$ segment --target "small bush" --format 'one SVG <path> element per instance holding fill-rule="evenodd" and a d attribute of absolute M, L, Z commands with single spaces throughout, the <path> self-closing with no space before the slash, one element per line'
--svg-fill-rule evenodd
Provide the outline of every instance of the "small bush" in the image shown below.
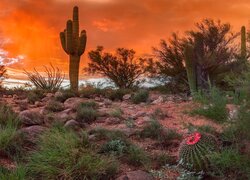
<path fill-rule="evenodd" d="M 113 101 L 121 101 L 123 100 L 123 96 L 127 94 L 131 93 L 131 90 L 127 89 L 109 89 L 111 90 L 107 91 L 107 95 L 106 93 L 107 98 Z"/>
<path fill-rule="evenodd" d="M 93 150 L 82 147 L 84 147 L 79 137 L 73 132 L 67 131 L 63 128 L 55 127 L 41 136 L 41 140 L 38 145 L 38 151 L 32 153 L 28 161 L 27 167 L 28 171 L 28 175 L 34 178 L 45 179 L 95 179 L 110 178 L 116 173 L 117 169 L 117 163 L 111 158 L 106 157 L 95 154 Z"/>
<path fill-rule="evenodd" d="M 55 99 L 57 101 L 63 102 L 72 97 L 76 97 L 77 95 L 77 93 L 72 91 L 73 90 L 67 89 L 63 89 L 59 91 L 62 93 L 60 96 L 56 96 Z"/>
<path fill-rule="evenodd" d="M 50 101 L 49 101 L 45 107 L 46 110 L 54 112 L 58 112 L 64 110 L 64 105 L 61 103 L 57 101 L 53 100 L 52 100 Z"/>
<path fill-rule="evenodd" d="M 106 92 L 106 89 L 102 89 L 94 86 L 95 85 L 88 84 L 85 86 L 80 88 L 79 93 L 80 96 L 86 98 L 93 98 L 95 96 L 104 96 Z"/>
<path fill-rule="evenodd" d="M 33 90 L 29 92 L 27 96 L 27 98 L 29 102 L 30 103 L 34 104 L 35 102 L 41 100 L 44 96 L 44 95 L 43 91 L 39 90 Z"/>
<path fill-rule="evenodd" d="M 196 114 L 204 116 L 219 123 L 225 122 L 227 120 L 228 114 L 226 107 L 227 101 L 226 99 L 220 91 L 219 93 L 219 90 L 215 88 L 211 88 L 210 93 L 211 94 L 202 94 L 202 93 L 195 97 L 195 100 L 200 102 L 204 104 L 205 106 L 194 110 L 190 113 L 192 114 Z"/>
<path fill-rule="evenodd" d="M 4 168 L 0 166 L 0 179 L 3 180 L 25 180 L 26 174 L 26 169 L 22 167 L 18 166 L 17 169 L 13 170 L 9 170 Z"/>
<path fill-rule="evenodd" d="M 150 162 L 150 158 L 149 157 L 140 147 L 133 145 L 132 145 L 128 147 L 126 154 L 126 158 L 128 163 L 134 166 L 142 166 L 142 165 L 146 167 L 147 166 L 148 166 Z"/>
<path fill-rule="evenodd" d="M 109 112 L 109 115 L 113 117 L 121 118 L 123 113 L 122 109 L 118 108 L 114 108 L 116 109 L 111 109 L 113 110 Z"/>
<path fill-rule="evenodd" d="M 225 176 L 230 175 L 233 180 L 235 178 L 240 179 L 246 179 L 250 178 L 250 159 L 247 157 L 239 153 L 238 150 L 229 148 L 227 149 L 225 149 L 218 153 L 215 153 L 210 156 L 211 162 L 211 164 L 213 168 L 213 174 L 216 173 L 220 175 Z"/>
<path fill-rule="evenodd" d="M 161 153 L 161 154 L 154 156 L 155 157 L 154 159 L 159 167 L 164 166 L 168 164 L 171 165 L 176 163 L 176 159 L 172 156 L 169 155 L 165 153 Z"/>
<path fill-rule="evenodd" d="M 127 144 L 121 140 L 112 140 L 108 142 L 103 145 L 102 146 L 100 152 L 106 153 L 110 153 L 110 154 L 119 156 L 123 154 L 126 150 L 127 146 Z"/>
<path fill-rule="evenodd" d="M 98 106 L 97 105 L 95 102 L 91 101 L 87 102 L 84 102 L 78 105 L 77 110 L 76 119 L 81 123 L 85 123 L 83 122 L 89 123 L 93 122 L 98 117 L 98 113 L 96 109 L 94 109 Z"/>
<path fill-rule="evenodd" d="M 149 96 L 149 92 L 146 90 L 141 90 L 139 91 L 135 94 L 132 96 L 132 102 L 136 104 L 138 104 L 142 102 L 147 102 Z"/>
<path fill-rule="evenodd" d="M 161 110 L 163 109 L 158 108 L 157 107 L 151 115 L 152 118 L 155 119 L 164 119 L 167 115 Z"/>
<path fill-rule="evenodd" d="M 10 124 L 4 127 L 4 128 L 0 126 L 0 151 L 7 153 L 8 152 L 8 148 L 14 143 L 13 141 L 15 137 L 17 129 L 16 129 L 15 125 Z"/>
<path fill-rule="evenodd" d="M 1 126 L 3 127 L 7 125 L 8 124 L 12 124 L 18 126 L 19 124 L 18 117 L 17 119 L 17 114 L 8 106 L 4 104 L 0 103 L 0 128 Z"/>
<path fill-rule="evenodd" d="M 116 130 L 110 130 L 103 128 L 96 128 L 94 129 L 89 132 L 90 134 L 94 134 L 97 140 L 110 140 L 108 141 L 115 140 L 121 140 L 125 141 L 126 140 L 126 136 L 122 131 Z"/>
<path fill-rule="evenodd" d="M 160 141 L 162 143 L 170 142 L 171 140 L 180 139 L 181 137 L 175 130 L 171 129 L 167 129 L 162 126 L 159 122 L 155 120 L 151 120 L 148 124 L 144 126 L 143 130 L 140 132 L 140 136 L 143 138 L 151 138 Z"/>

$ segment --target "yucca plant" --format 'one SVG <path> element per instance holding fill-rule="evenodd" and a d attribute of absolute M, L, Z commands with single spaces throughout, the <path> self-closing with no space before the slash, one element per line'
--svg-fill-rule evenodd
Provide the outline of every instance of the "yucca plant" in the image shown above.
<path fill-rule="evenodd" d="M 46 74 L 46 78 L 42 73 L 38 72 L 34 67 L 34 71 L 33 72 L 29 72 L 25 70 L 24 69 L 24 74 L 26 74 L 31 83 L 38 89 L 44 90 L 47 91 L 57 91 L 60 87 L 65 77 L 65 73 L 64 75 L 61 70 L 58 69 L 60 68 L 54 67 L 51 63 L 50 67 L 44 66 L 44 73 Z"/>
<path fill-rule="evenodd" d="M 214 152 L 218 149 L 218 144 L 216 139 L 214 136 L 207 134 L 202 134 L 198 132 L 196 132 L 184 139 L 184 140 L 181 144 L 179 151 L 179 163 L 185 168 L 189 170 L 196 171 L 196 172 L 205 171 L 208 169 L 210 164 L 209 155 Z"/>

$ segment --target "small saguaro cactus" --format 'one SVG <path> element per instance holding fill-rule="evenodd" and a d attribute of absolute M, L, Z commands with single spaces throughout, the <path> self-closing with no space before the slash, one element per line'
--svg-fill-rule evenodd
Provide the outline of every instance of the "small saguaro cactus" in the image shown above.
<path fill-rule="evenodd" d="M 218 150 L 218 144 L 216 139 L 213 135 L 203 134 L 196 132 L 184 139 L 184 140 L 181 144 L 179 151 L 179 160 L 181 165 L 185 168 L 189 170 L 196 171 L 196 172 L 208 170 L 210 161 L 209 159 L 209 155 L 214 152 Z"/>
<path fill-rule="evenodd" d="M 246 60 L 246 30 L 245 26 L 242 26 L 241 29 L 241 56 L 242 60 Z"/>
<path fill-rule="evenodd" d="M 60 34 L 61 45 L 62 45 L 64 51 L 70 56 L 69 69 L 69 74 L 70 84 L 71 90 L 76 91 L 78 90 L 79 70 L 80 58 L 83 53 L 84 53 L 86 45 L 87 38 L 85 30 L 82 30 L 80 36 L 79 35 L 79 23 L 78 12 L 78 8 L 76 5 L 73 9 L 73 22 L 72 20 L 68 20 L 66 25 L 66 29 L 62 32 Z"/>

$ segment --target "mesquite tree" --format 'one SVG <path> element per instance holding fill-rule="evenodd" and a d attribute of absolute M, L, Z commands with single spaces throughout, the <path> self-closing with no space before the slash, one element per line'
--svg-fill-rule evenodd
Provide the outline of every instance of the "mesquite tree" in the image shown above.
<path fill-rule="evenodd" d="M 79 70 L 80 58 L 83 53 L 84 53 L 86 45 L 87 38 L 85 30 L 82 30 L 80 36 L 79 35 L 79 24 L 78 11 L 78 7 L 75 6 L 73 9 L 73 22 L 72 20 L 68 20 L 66 25 L 66 29 L 62 32 L 61 31 L 60 36 L 61 44 L 65 52 L 69 55 L 70 59 L 69 68 L 69 72 L 70 86 L 73 91 L 77 91 L 78 89 Z"/>

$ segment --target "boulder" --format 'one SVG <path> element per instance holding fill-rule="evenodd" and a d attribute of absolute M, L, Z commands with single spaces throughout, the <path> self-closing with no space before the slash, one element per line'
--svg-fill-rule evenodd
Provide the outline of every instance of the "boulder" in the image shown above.
<path fill-rule="evenodd" d="M 148 173 L 144 171 L 140 170 L 136 170 L 138 171 L 134 171 L 126 172 L 125 175 L 123 175 L 117 178 L 116 180 L 152 180 L 154 179 L 153 176 L 152 176 Z"/>
<path fill-rule="evenodd" d="M 80 124 L 76 121 L 73 119 L 72 119 L 68 121 L 64 124 L 65 129 L 66 128 L 76 130 L 80 127 Z"/>
<path fill-rule="evenodd" d="M 85 101 L 86 101 L 86 99 L 77 97 L 71 97 L 73 98 L 68 98 L 64 103 L 65 110 L 66 109 L 76 109 L 79 104 Z"/>
<path fill-rule="evenodd" d="M 124 102 L 125 101 L 131 99 L 131 94 L 125 94 L 123 97 Z"/>
<path fill-rule="evenodd" d="M 17 137 L 18 135 L 19 139 L 22 139 L 22 141 L 25 146 L 29 145 L 33 145 L 36 144 L 39 139 L 39 137 L 46 129 L 46 128 L 42 126 L 34 125 L 35 126 L 31 126 L 23 128 L 17 131 Z"/>
<path fill-rule="evenodd" d="M 156 104 L 154 105 L 160 104 L 164 102 L 164 98 L 161 96 L 160 95 L 157 99 L 152 102 L 152 104 Z"/>
<path fill-rule="evenodd" d="M 39 125 L 43 124 L 44 122 L 43 116 L 42 116 L 38 110 L 25 110 L 21 112 L 20 112 L 18 116 L 19 119 L 21 123 L 22 124 L 26 126 Z"/>

